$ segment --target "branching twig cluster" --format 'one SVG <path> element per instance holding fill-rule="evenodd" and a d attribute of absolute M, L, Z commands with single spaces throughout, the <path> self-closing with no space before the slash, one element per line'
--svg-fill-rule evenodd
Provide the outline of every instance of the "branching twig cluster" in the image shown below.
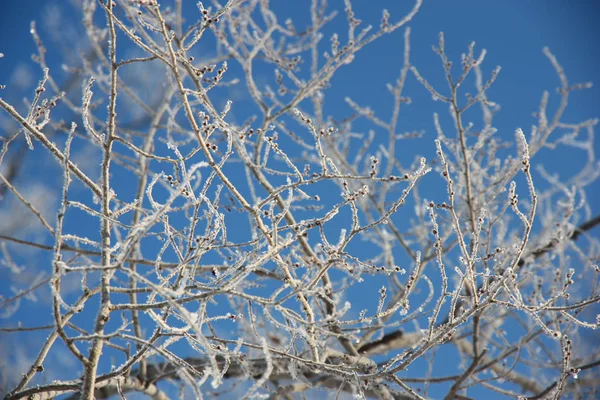
<path fill-rule="evenodd" d="M 194 15 L 184 13 L 183 0 L 83 0 L 81 10 L 86 47 L 79 64 L 63 68 L 72 75 L 63 86 L 46 60 L 46 46 L 32 23 L 42 77 L 26 108 L 0 97 L 0 108 L 16 122 L 14 132 L 2 132 L 0 195 L 13 196 L 36 218 L 41 234 L 22 238 L 17 228 L 0 231 L 2 262 L 13 277 L 23 271 L 16 260 L 24 247 L 50 263 L 37 271 L 41 278 L 0 303 L 4 316 L 19 315 L 24 300 L 51 291 L 43 310 L 53 317 L 36 326 L 3 325 L 0 335 L 26 335 L 39 329 L 49 333 L 36 348 L 37 356 L 17 381 L 1 382 L 6 398 L 105 398 L 137 391 L 157 400 L 180 396 L 213 397 L 229 392 L 276 399 L 326 391 L 332 398 L 346 392 L 362 398 L 424 399 L 442 389 L 447 399 L 467 399 L 473 388 L 515 397 L 555 398 L 574 393 L 597 394 L 598 383 L 588 371 L 597 371 L 600 352 L 588 350 L 581 332 L 600 326 L 588 313 L 600 303 L 598 240 L 588 234 L 600 221 L 591 215 L 584 188 L 597 178 L 598 165 L 592 148 L 596 120 L 567 124 L 563 118 L 571 93 L 590 84 L 571 84 L 553 53 L 544 50 L 560 79 L 559 106 L 549 115 L 550 94 L 543 93 L 535 125 L 528 132 L 516 127 L 511 149 L 492 125 L 499 107 L 486 94 L 499 75 L 499 67 L 484 79 L 485 50 L 477 55 L 474 43 L 454 68 L 441 33 L 436 48 L 449 87 L 435 87 L 418 71 L 419 60 L 411 60 L 409 22 L 418 14 L 420 0 L 402 17 L 383 12 L 379 26 L 365 25 L 347 0 L 343 6 L 348 31 L 321 38 L 336 15 L 323 0 L 312 0 L 309 25 L 301 29 L 291 20 L 281 21 L 266 0 L 232 0 L 198 5 Z M 354 60 L 365 46 L 386 35 L 397 35 L 404 29 L 404 59 L 396 82 L 389 84 L 391 115 L 388 120 L 358 100 L 346 98 L 348 117 L 326 116 L 323 101 L 335 73 Z M 402 132 L 402 110 L 412 103 L 403 90 L 408 79 L 417 79 L 436 101 L 446 103 L 454 126 L 444 126 L 437 113 L 432 116 L 437 137 L 430 145 L 436 157 L 399 160 L 398 145 L 423 138 L 423 131 Z M 61 172 L 53 182 L 58 203 L 51 219 L 25 191 L 18 175 L 25 148 Z M 536 165 L 536 156 L 543 148 L 558 151 L 566 146 L 585 150 L 588 159 L 581 171 L 565 183 Z M 78 366 L 50 380 L 53 351 Z M 245 90 L 254 105 L 245 110 L 229 99 L 236 91 Z M 459 361 L 439 371 L 447 347 Z M 437 187 L 433 199 L 422 198 L 424 185 Z M 373 125 L 368 133 L 356 133 L 358 122 Z M 98 163 L 76 161 L 83 152 Z M 74 82 L 81 82 L 82 93 L 73 94 Z M 472 77 L 475 93 L 464 93 Z"/>

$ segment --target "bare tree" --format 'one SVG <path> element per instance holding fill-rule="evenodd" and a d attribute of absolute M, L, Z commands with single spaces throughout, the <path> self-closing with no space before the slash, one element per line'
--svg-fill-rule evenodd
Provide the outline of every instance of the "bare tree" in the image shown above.
<path fill-rule="evenodd" d="M 4 210 L 19 202 L 27 212 L 1 222 L 3 277 L 17 287 L 16 295 L 0 300 L 4 318 L 19 316 L 22 300 L 38 298 L 38 313 L 53 318 L 35 326 L 10 325 L 0 328 L 2 336 L 45 331 L 44 341 L 27 343 L 39 353 L 15 381 L 3 374 L 2 390 L 8 399 L 65 397 L 90 399 L 139 392 L 152 398 L 233 396 L 281 398 L 346 396 L 405 399 L 440 397 L 460 400 L 497 394 L 515 398 L 591 398 L 598 395 L 599 337 L 584 335 L 600 325 L 592 313 L 600 301 L 599 240 L 588 232 L 600 222 L 589 206 L 585 188 L 597 180 L 599 167 L 592 147 L 597 120 L 565 122 L 563 117 L 572 92 L 591 86 L 571 83 L 552 52 L 543 50 L 559 77 L 558 106 L 547 109 L 553 97 L 544 92 L 531 129 L 514 128 L 514 140 L 499 135 L 493 125 L 499 107 L 486 94 L 500 71 L 484 72 L 484 52 L 469 46 L 458 67 L 452 65 L 441 33 L 435 49 L 448 86 L 437 87 L 418 71 L 419 59 L 411 59 L 409 24 L 421 8 L 418 0 L 404 16 L 391 16 L 384 10 L 378 26 L 368 27 L 354 14 L 350 0 L 343 2 L 348 31 L 320 40 L 337 12 L 321 0 L 310 2 L 310 24 L 303 28 L 279 19 L 267 0 L 232 0 L 199 5 L 192 16 L 184 12 L 183 1 L 131 0 L 81 0 L 82 34 L 69 37 L 82 52 L 76 54 L 68 44 L 63 71 L 50 70 L 46 45 L 33 23 L 30 29 L 39 51 L 34 58 L 44 74 L 25 105 L 0 98 L 0 106 L 13 122 L 3 124 L 0 175 Z M 388 35 L 403 37 L 404 62 L 394 83 L 389 84 L 389 110 L 375 110 L 358 99 L 346 99 L 344 119 L 326 115 L 324 103 L 332 77 L 372 42 Z M 437 139 L 425 143 L 436 157 L 397 158 L 397 146 L 425 139 L 422 131 L 403 132 L 400 111 L 412 101 L 403 92 L 408 80 L 415 80 L 448 110 L 453 125 L 432 117 Z M 565 181 L 547 172 L 535 160 L 540 149 L 554 149 L 557 158 L 568 146 L 586 154 L 582 168 Z M 36 179 L 53 181 L 50 192 L 31 191 Z M 36 152 L 35 176 L 22 161 L 28 151 Z M 54 371 L 53 351 L 70 367 Z M 235 103 L 238 92 L 246 90 L 252 102 Z M 24 219 L 35 217 L 36 228 L 23 229 Z M 1 369 L 24 368 L 4 362 Z M 32 265 L 22 266 L 25 253 Z"/>

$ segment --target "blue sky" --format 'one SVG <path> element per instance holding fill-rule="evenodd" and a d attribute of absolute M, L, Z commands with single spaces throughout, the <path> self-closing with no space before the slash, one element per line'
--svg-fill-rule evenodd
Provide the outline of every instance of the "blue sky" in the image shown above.
<path fill-rule="evenodd" d="M 574 122 L 600 116 L 600 23 L 600 7 L 595 0 L 502 0 L 425 0 L 420 11 L 411 23 L 411 62 L 428 81 L 438 88 L 447 88 L 439 58 L 430 48 L 437 44 L 439 31 L 444 31 L 447 52 L 456 65 L 472 40 L 476 42 L 476 54 L 484 47 L 488 53 L 482 70 L 486 78 L 498 64 L 503 69 L 487 97 L 501 105 L 501 111 L 493 122 L 502 137 L 510 139 L 518 126 L 527 133 L 536 120 L 531 114 L 537 109 L 543 90 L 551 92 L 550 111 L 557 106 L 558 98 L 555 89 L 560 84 L 553 68 L 541 50 L 546 45 L 558 59 L 571 83 L 594 82 L 593 89 L 573 93 L 564 120 Z M 79 26 L 59 26 L 48 23 L 57 6 L 63 7 L 66 21 L 73 18 L 70 3 L 45 0 L 4 0 L 0 6 L 0 52 L 5 56 L 0 61 L 0 84 L 9 86 L 0 95 L 17 103 L 24 97 L 30 98 L 32 89 L 41 76 L 38 66 L 31 61 L 30 55 L 36 51 L 29 32 L 30 20 L 37 20 L 40 33 L 50 49 L 55 28 L 83 32 Z M 348 115 L 350 110 L 343 100 L 349 96 L 361 105 L 369 105 L 383 117 L 388 118 L 392 99 L 384 85 L 397 79 L 403 60 L 403 33 L 399 31 L 375 42 L 359 53 L 353 63 L 341 69 L 332 80 L 325 106 L 326 112 L 336 116 Z M 431 160 L 436 150 L 432 142 L 435 137 L 432 114 L 437 111 L 442 117 L 442 123 L 451 131 L 446 105 L 432 100 L 429 93 L 409 75 L 404 93 L 414 101 L 401 111 L 400 131 L 425 130 L 424 140 L 397 149 L 398 158 L 410 164 L 415 153 L 423 154 Z M 381 16 L 381 9 L 387 8 L 395 21 L 412 7 L 412 2 L 392 0 L 370 1 L 354 0 L 353 5 L 356 16 L 376 26 Z M 565 148 L 559 160 L 550 151 L 542 151 L 534 162 L 542 162 L 547 170 L 568 178 L 581 162 L 583 152 Z M 309 2 L 305 0 L 271 0 L 272 5 L 282 20 L 292 16 L 297 27 L 302 27 L 309 19 Z M 22 307 L 29 312 L 25 318 L 21 312 L 11 319 L 0 320 L 0 326 L 14 326 L 19 319 L 26 325 L 35 323 L 39 319 L 49 322 L 47 315 L 36 315 L 37 305 L 24 302 Z M 37 164 L 34 153 L 25 156 L 24 162 L 30 164 L 16 182 L 24 187 L 28 185 L 27 180 L 47 167 Z M 16 361 L 33 356 L 37 350 L 34 346 L 16 346 L 12 349 L 0 346 L 2 352 Z M 343 11 L 343 1 L 331 0 L 329 8 L 339 10 L 338 16 L 327 32 L 337 31 L 344 37 L 346 20 Z M 600 185 L 594 184 L 586 190 L 594 215 L 600 212 Z M 0 332 L 0 342 L 20 345 L 24 339 Z M 12 283 L 2 279 L 0 290 L 1 295 L 9 295 Z M 60 60 L 50 54 L 48 63 L 52 69 L 60 70 Z M 42 333 L 32 333 L 27 340 L 37 340 L 46 336 Z M 183 1 L 193 14 L 196 1 Z M 250 99 L 242 95 L 239 101 L 242 107 Z M 600 145 L 597 139 L 593 148 L 600 154 Z M 28 91 L 24 91 L 15 81 L 23 82 Z"/>

